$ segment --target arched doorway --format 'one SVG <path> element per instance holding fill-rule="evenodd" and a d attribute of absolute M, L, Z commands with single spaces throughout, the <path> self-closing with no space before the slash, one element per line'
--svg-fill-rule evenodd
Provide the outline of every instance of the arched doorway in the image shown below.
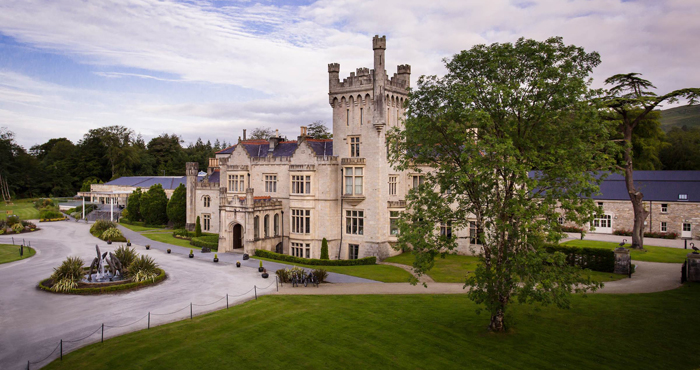
<path fill-rule="evenodd" d="M 243 246 L 242 237 L 243 239 L 243 232 L 242 227 L 240 224 L 236 224 L 233 228 L 233 248 L 235 249 L 242 248 Z"/>
<path fill-rule="evenodd" d="M 281 254 L 283 254 L 283 247 L 282 242 L 281 242 L 277 244 L 275 248 L 275 252 Z"/>

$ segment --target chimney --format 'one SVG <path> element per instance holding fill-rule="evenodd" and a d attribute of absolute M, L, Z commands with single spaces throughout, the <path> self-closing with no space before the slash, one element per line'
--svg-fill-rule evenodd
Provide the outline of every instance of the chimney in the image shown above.
<path fill-rule="evenodd" d="M 246 129 L 243 129 L 243 139 L 245 142 L 246 138 Z"/>
<path fill-rule="evenodd" d="M 279 130 L 276 130 L 275 135 L 275 136 L 269 138 L 269 148 L 268 152 L 270 155 L 274 151 L 276 147 L 282 140 L 284 139 L 279 136 Z"/>
<path fill-rule="evenodd" d="M 298 138 L 298 143 L 300 143 L 305 140 L 305 139 L 307 136 L 307 127 L 305 126 L 301 126 L 300 128 L 301 130 L 300 135 Z"/>

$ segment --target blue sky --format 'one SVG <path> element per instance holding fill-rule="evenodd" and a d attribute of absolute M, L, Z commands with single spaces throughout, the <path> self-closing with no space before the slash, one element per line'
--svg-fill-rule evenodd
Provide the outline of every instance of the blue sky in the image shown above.
<path fill-rule="evenodd" d="M 88 129 L 115 124 L 126 125 L 149 139 L 162 133 L 179 133 L 186 143 L 198 139 L 235 141 L 244 128 L 269 127 L 295 138 L 299 126 L 321 119 L 330 125 L 331 113 L 327 98 L 327 63 L 341 62 L 341 77 L 360 67 L 372 67 L 371 37 L 375 34 L 387 35 L 387 72 L 394 73 L 396 64 L 411 64 L 413 85 L 421 74 L 443 74 L 442 59 L 479 43 L 511 42 L 522 36 L 537 39 L 563 35 L 565 42 L 600 52 L 603 62 L 593 75 L 595 87 L 613 73 L 640 72 L 655 83 L 661 93 L 678 88 L 700 86 L 696 67 L 700 49 L 694 46 L 700 33 L 700 2 L 692 0 L 644 1 L 599 0 L 560 0 L 424 1 L 402 0 L 368 1 L 236 1 L 194 0 L 183 2 L 147 0 L 124 0 L 80 2 L 72 0 L 3 0 L 0 4 L 0 126 L 15 132 L 17 141 L 26 147 L 57 137 L 66 137 L 77 142 Z"/>

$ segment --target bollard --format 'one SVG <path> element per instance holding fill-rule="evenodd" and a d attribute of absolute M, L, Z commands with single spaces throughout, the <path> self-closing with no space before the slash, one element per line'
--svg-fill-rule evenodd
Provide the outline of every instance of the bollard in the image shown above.
<path fill-rule="evenodd" d="M 150 329 L 150 312 L 148 312 L 148 325 L 147 329 Z"/>
<path fill-rule="evenodd" d="M 102 327 L 101 342 L 102 344 L 104 341 L 104 323 L 102 323 Z"/>
<path fill-rule="evenodd" d="M 27 370 L 30 370 L 30 362 L 28 359 L 27 366 Z"/>
<path fill-rule="evenodd" d="M 62 361 L 63 354 L 62 351 L 62 342 L 63 342 L 61 338 L 60 343 L 60 360 Z"/>
<path fill-rule="evenodd" d="M 190 305 L 191 321 L 193 319 L 192 306 L 192 302 Z"/>
<path fill-rule="evenodd" d="M 23 250 L 24 246 L 20 246 L 20 256 L 23 256 Z"/>
<path fill-rule="evenodd" d="M 684 239 L 684 249 L 687 249 L 687 239 Z"/>
<path fill-rule="evenodd" d="M 15 245 L 14 238 L 13 236 L 12 239 L 12 244 Z"/>
<path fill-rule="evenodd" d="M 228 294 L 226 294 L 226 308 L 228 309 L 229 307 Z"/>
<path fill-rule="evenodd" d="M 257 301 L 257 289 L 255 285 L 254 284 L 255 298 Z"/>
<path fill-rule="evenodd" d="M 275 276 L 276 282 L 276 288 L 277 292 L 279 291 L 278 278 L 279 277 Z"/>

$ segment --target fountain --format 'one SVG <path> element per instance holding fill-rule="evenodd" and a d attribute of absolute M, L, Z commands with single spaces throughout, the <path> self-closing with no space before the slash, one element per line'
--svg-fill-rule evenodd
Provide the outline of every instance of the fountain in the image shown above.
<path fill-rule="evenodd" d="M 96 244 L 96 249 L 97 257 L 92 260 L 87 276 L 83 280 L 83 282 L 90 283 L 105 283 L 124 280 L 123 267 L 118 258 L 111 252 L 107 252 L 101 253 L 99 248 Z M 104 263 L 107 263 L 111 271 L 105 272 Z"/>

